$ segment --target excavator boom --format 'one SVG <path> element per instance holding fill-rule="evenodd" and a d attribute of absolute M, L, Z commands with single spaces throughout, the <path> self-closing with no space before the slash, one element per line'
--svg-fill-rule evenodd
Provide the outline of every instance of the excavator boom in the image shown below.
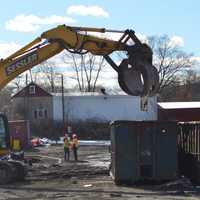
<path fill-rule="evenodd" d="M 124 31 L 122 37 L 117 41 L 90 35 L 88 35 L 88 32 L 93 32 L 106 33 L 106 29 L 91 28 L 83 27 L 72 27 L 64 25 L 62 25 L 42 33 L 41 36 L 37 38 L 21 49 L 5 59 L 0 59 L 0 89 L 20 74 L 59 53 L 65 49 L 72 53 L 84 54 L 89 52 L 95 55 L 102 55 L 106 60 L 118 73 L 118 81 L 122 89 L 127 93 L 131 95 L 142 96 L 153 95 L 157 92 L 159 77 L 156 69 L 152 64 L 152 51 L 146 44 L 142 44 L 133 31 L 129 30 Z M 118 65 L 111 59 L 110 54 L 115 51 L 123 51 L 127 52 L 128 58 L 122 60 L 120 65 Z M 107 30 L 110 32 L 120 32 L 122 31 Z M 132 44 L 130 45 L 130 40 L 132 40 Z"/>

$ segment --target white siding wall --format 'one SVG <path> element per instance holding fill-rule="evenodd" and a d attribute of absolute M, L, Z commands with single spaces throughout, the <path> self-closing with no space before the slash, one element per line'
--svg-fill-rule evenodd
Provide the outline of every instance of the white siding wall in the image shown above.
<path fill-rule="evenodd" d="M 114 95 L 105 97 L 100 95 L 98 96 L 65 96 L 65 116 L 70 120 L 74 120 L 79 119 L 84 120 L 94 118 L 108 121 L 119 120 L 135 120 L 139 121 L 146 120 L 157 120 L 157 98 L 153 97 L 149 98 L 148 103 L 148 111 L 140 111 L 140 98 L 138 97 L 123 95 Z M 53 112 L 54 120 L 62 120 L 62 96 L 53 96 Z"/>

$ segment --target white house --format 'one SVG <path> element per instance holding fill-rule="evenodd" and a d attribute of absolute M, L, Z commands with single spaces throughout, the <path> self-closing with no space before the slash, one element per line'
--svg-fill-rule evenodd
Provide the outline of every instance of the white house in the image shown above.
<path fill-rule="evenodd" d="M 149 120 L 157 120 L 157 97 L 148 97 L 148 106 L 146 111 L 141 111 L 141 99 L 140 97 L 125 95 L 105 95 L 97 93 L 88 93 L 70 94 L 68 93 L 64 95 L 64 107 L 65 119 L 70 121 L 79 120 L 84 120 L 91 119 L 101 121 L 127 120 L 134 120 L 138 121 Z M 63 119 L 62 104 L 62 94 L 53 94 L 53 117 L 54 121 L 58 121 Z"/>

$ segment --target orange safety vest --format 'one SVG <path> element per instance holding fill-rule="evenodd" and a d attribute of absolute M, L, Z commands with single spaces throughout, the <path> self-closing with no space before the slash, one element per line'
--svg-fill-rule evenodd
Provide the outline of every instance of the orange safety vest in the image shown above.
<path fill-rule="evenodd" d="M 73 138 L 72 141 L 72 148 L 75 147 L 77 148 L 79 144 L 79 142 L 77 138 Z"/>

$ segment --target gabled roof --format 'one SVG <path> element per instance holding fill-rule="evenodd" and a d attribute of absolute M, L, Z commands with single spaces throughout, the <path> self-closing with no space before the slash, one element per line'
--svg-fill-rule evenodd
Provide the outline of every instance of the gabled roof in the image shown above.
<path fill-rule="evenodd" d="M 52 95 L 43 89 L 35 83 L 33 82 L 30 83 L 25 87 L 21 90 L 12 96 L 12 98 L 23 97 L 41 97 L 52 96 Z M 30 86 L 35 86 L 35 93 L 30 93 Z"/>

